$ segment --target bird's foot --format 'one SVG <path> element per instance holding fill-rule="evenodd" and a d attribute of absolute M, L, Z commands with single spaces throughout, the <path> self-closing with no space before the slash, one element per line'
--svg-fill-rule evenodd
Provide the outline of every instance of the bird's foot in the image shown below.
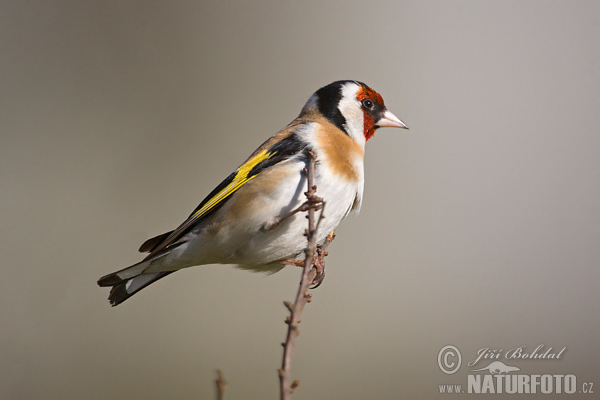
<path fill-rule="evenodd" d="M 323 207 L 324 202 L 322 198 L 317 196 L 313 193 L 307 193 L 307 201 L 295 209 L 284 215 L 279 217 L 274 217 L 263 225 L 262 228 L 263 231 L 268 231 L 276 228 L 285 220 L 300 212 L 305 212 L 310 209 L 319 210 Z"/>
<path fill-rule="evenodd" d="M 325 276 L 325 262 L 324 258 L 328 255 L 327 248 L 332 241 L 334 240 L 335 236 L 335 232 L 331 231 L 326 238 L 323 244 L 317 245 L 313 264 L 317 270 L 317 274 L 313 280 L 311 288 L 316 288 L 320 286 L 324 280 Z"/>
<path fill-rule="evenodd" d="M 314 278 L 311 285 L 311 289 L 314 289 L 320 286 L 324 280 L 325 276 L 325 268 L 324 255 L 320 254 L 320 251 L 317 251 L 313 263 L 315 269 L 316 269 L 317 273 Z"/>
<path fill-rule="evenodd" d="M 313 261 L 313 266 L 317 271 L 317 273 L 311 284 L 311 288 L 316 288 L 321 285 L 324 279 L 325 275 L 325 266 L 324 262 L 323 255 L 316 255 Z M 304 268 L 305 260 L 291 259 L 285 259 L 280 262 L 285 264 L 294 266 Z"/>

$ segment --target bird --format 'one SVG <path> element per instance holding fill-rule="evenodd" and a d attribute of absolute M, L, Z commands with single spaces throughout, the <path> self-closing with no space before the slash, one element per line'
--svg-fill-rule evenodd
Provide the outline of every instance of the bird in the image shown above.
<path fill-rule="evenodd" d="M 116 306 L 151 284 L 182 268 L 210 264 L 233 264 L 243 269 L 273 273 L 301 259 L 306 245 L 306 220 L 301 213 L 293 213 L 304 204 L 309 157 L 314 157 L 313 179 L 320 197 L 327 206 L 317 233 L 317 242 L 322 243 L 349 214 L 359 212 L 362 203 L 364 184 L 364 152 L 366 143 L 381 127 L 408 128 L 401 120 L 388 110 L 381 95 L 362 82 L 353 80 L 339 80 L 320 88 L 306 102 L 297 118 L 264 142 L 232 173 L 204 198 L 184 222 L 175 229 L 147 240 L 138 248 L 141 253 L 150 253 L 140 262 L 102 277 L 97 281 L 100 287 L 111 287 L 109 301 L 112 306 Z"/>

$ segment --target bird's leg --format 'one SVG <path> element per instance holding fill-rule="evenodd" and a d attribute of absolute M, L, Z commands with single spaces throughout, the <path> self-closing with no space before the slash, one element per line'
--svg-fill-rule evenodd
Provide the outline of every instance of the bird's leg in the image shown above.
<path fill-rule="evenodd" d="M 291 259 L 285 259 L 280 261 L 285 264 L 291 265 L 302 268 L 304 267 L 304 262 L 303 260 Z"/>
<path fill-rule="evenodd" d="M 317 270 L 317 274 L 313 280 L 311 288 L 313 289 L 319 287 L 324 280 L 325 276 L 325 263 L 324 258 L 328 255 L 327 248 L 332 241 L 335 237 L 335 232 L 332 230 L 326 238 L 323 244 L 317 246 L 315 255 L 313 263 L 314 268 Z M 280 262 L 302 268 L 304 267 L 304 260 L 292 259 L 285 259 Z"/>
<path fill-rule="evenodd" d="M 315 288 L 321 285 L 325 277 L 325 263 L 324 258 L 329 254 L 326 250 L 328 246 L 335 237 L 335 233 L 333 230 L 326 238 L 323 244 L 317 246 L 313 264 L 315 269 L 317 270 L 317 274 L 314 280 L 313 280 L 311 288 Z M 285 259 L 280 261 L 286 265 L 291 265 L 302 268 L 304 267 L 304 260 L 292 259 Z"/>
<path fill-rule="evenodd" d="M 323 255 L 320 251 L 320 246 L 317 249 L 317 254 L 314 258 L 313 266 L 318 271 L 314 279 L 313 279 L 311 288 L 315 288 L 321 285 L 324 279 L 325 275 L 325 266 L 323 258 L 327 253 Z M 285 259 L 280 262 L 302 268 L 304 267 L 304 260 L 292 259 Z"/>
<path fill-rule="evenodd" d="M 282 222 L 286 219 L 291 217 L 299 212 L 305 212 L 312 208 L 316 211 L 320 210 L 323 206 L 324 202 L 322 198 L 314 194 L 314 190 L 316 190 L 316 185 L 312 187 L 315 189 L 310 193 L 306 192 L 307 200 L 301 205 L 295 209 L 284 215 L 279 217 L 275 217 L 270 220 L 262 226 L 262 231 L 268 231 L 273 229 L 277 227 Z"/>

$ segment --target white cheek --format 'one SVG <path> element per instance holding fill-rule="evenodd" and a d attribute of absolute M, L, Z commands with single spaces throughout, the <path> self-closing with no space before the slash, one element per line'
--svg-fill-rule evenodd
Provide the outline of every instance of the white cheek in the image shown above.
<path fill-rule="evenodd" d="M 364 145 L 365 141 L 364 130 L 364 117 L 360 102 L 356 98 L 359 88 L 356 84 L 347 84 L 342 89 L 342 98 L 340 101 L 338 106 L 342 115 L 343 115 L 346 120 L 346 129 L 351 137 L 360 144 Z"/>

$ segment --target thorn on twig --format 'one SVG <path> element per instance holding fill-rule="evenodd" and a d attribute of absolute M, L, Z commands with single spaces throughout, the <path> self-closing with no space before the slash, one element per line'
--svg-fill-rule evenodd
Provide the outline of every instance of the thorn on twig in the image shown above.
<path fill-rule="evenodd" d="M 293 311 L 293 305 L 292 303 L 288 301 L 284 301 L 284 304 L 287 309 L 291 312 Z"/>

